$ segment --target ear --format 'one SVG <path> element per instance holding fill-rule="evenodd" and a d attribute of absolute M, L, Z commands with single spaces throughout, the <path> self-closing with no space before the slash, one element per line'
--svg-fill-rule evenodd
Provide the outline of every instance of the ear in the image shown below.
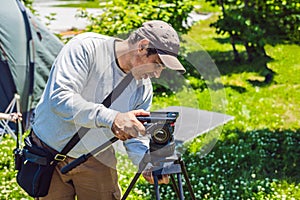
<path fill-rule="evenodd" d="M 138 46 L 138 50 L 141 51 L 146 50 L 148 48 L 149 44 L 150 43 L 148 39 L 143 39 L 139 41 Z"/>

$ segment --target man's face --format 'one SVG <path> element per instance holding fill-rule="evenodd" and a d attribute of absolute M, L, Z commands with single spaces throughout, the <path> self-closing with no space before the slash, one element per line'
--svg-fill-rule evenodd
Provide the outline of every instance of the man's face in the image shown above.
<path fill-rule="evenodd" d="M 135 60 L 135 63 L 133 63 L 133 67 L 131 70 L 132 73 L 135 79 L 138 80 L 142 79 L 151 78 L 156 77 L 154 78 L 159 78 L 162 71 L 165 67 L 159 57 L 158 54 L 153 54 L 149 56 L 145 55 L 140 56 L 139 59 Z"/>

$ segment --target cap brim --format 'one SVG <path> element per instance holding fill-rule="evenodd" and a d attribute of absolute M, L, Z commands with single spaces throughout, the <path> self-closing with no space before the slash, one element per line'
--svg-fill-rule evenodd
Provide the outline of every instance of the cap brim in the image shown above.
<path fill-rule="evenodd" d="M 186 70 L 185 69 L 177 58 L 177 57 L 167 54 L 163 53 L 158 51 L 158 54 L 160 58 L 164 65 L 170 69 L 175 70 L 181 73 L 182 74 L 186 72 Z"/>

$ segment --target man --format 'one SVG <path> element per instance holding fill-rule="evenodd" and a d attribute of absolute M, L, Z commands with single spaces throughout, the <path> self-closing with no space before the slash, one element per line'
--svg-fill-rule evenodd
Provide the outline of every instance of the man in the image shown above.
<path fill-rule="evenodd" d="M 145 134 L 145 128 L 142 123 L 137 120 L 136 115 L 149 115 L 152 98 L 152 87 L 150 77 L 158 78 L 165 67 L 182 72 L 186 72 L 184 68 L 176 58 L 179 50 L 179 39 L 175 30 L 168 24 L 162 21 L 154 20 L 145 23 L 125 40 L 118 39 L 93 33 L 84 33 L 75 37 L 66 44 L 54 62 L 45 90 L 36 110 L 32 133 L 34 141 L 45 148 L 60 151 L 80 127 L 86 127 L 91 129 L 68 154 L 67 160 L 59 162 L 53 175 L 48 195 L 44 199 L 74 199 L 75 195 L 79 199 L 120 199 L 121 194 L 117 179 L 116 162 L 113 149 L 110 148 L 89 159 L 76 168 L 65 174 L 60 173 L 61 168 L 76 158 L 89 152 L 114 135 L 123 141 L 128 153 L 134 164 L 138 165 L 147 149 L 147 141 L 135 138 Z M 130 71 L 134 78 L 109 108 L 104 107 L 101 103 L 123 78 Z M 143 174 L 147 181 L 153 182 L 151 175 Z M 160 183 L 168 182 L 168 177 L 164 176 Z"/>

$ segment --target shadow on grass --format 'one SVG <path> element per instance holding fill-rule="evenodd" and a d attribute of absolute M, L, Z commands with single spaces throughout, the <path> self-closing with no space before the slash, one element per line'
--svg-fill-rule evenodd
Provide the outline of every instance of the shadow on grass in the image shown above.
<path fill-rule="evenodd" d="M 245 52 L 240 53 L 241 58 L 242 58 L 240 62 L 234 62 L 234 56 L 232 51 L 227 51 L 223 52 L 219 51 L 195 51 L 188 54 L 186 58 L 183 62 L 187 69 L 190 75 L 196 77 L 200 74 L 207 80 L 212 80 L 216 78 L 221 75 L 225 75 L 229 76 L 235 74 L 240 74 L 246 72 L 251 73 L 255 73 L 259 76 L 259 79 L 249 79 L 248 82 L 254 86 L 264 87 L 274 83 L 273 80 L 275 73 L 266 65 L 274 60 L 269 57 L 258 57 L 252 62 L 247 61 Z M 239 88 L 235 88 L 233 85 L 233 89 L 238 89 L 239 92 L 243 92 L 243 89 Z M 229 84 L 228 87 L 232 87 Z M 217 68 L 218 71 L 216 71 L 216 66 Z"/>
<path fill-rule="evenodd" d="M 217 90 L 224 87 L 229 87 L 240 93 L 246 92 L 246 88 L 240 86 L 227 84 L 223 85 L 218 81 L 222 75 L 232 76 L 233 74 L 252 73 L 258 74 L 255 77 L 247 80 L 252 86 L 264 87 L 274 83 L 273 79 L 275 74 L 272 70 L 268 68 L 267 64 L 273 60 L 267 57 L 260 57 L 251 62 L 247 62 L 245 52 L 241 53 L 244 59 L 239 62 L 235 62 L 232 51 L 221 52 L 219 51 L 195 51 L 190 53 L 185 56 L 179 56 L 179 59 L 186 69 L 187 73 L 184 73 L 185 79 L 174 79 L 174 77 L 181 77 L 172 70 L 164 71 L 163 72 L 160 79 L 153 81 L 155 94 L 160 94 L 165 93 L 169 95 L 186 85 L 186 79 L 190 76 L 194 77 L 199 80 L 195 85 L 195 89 L 200 89 L 202 90 L 208 87 L 213 90 Z M 193 88 L 193 85 L 190 81 L 189 83 Z M 209 83 L 209 86 L 205 85 Z"/>

